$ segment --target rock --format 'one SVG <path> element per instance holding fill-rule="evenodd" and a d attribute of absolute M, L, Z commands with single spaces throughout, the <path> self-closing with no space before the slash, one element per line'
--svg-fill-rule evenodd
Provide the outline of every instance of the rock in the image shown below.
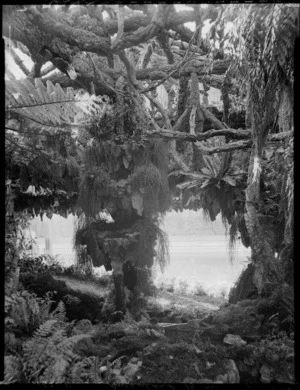
<path fill-rule="evenodd" d="M 238 335 L 227 334 L 224 339 L 223 342 L 226 344 L 238 346 L 246 345 L 248 343 L 245 341 Z"/>
<path fill-rule="evenodd" d="M 218 329 L 219 333 L 223 333 L 225 337 L 228 333 L 240 336 L 247 341 L 260 335 L 260 330 L 262 322 L 263 316 L 258 315 L 256 306 L 254 301 L 249 300 L 249 305 L 245 307 L 241 307 L 240 305 L 231 305 L 228 307 L 220 309 L 214 312 L 214 314 L 212 322 L 212 326 L 214 326 Z"/>

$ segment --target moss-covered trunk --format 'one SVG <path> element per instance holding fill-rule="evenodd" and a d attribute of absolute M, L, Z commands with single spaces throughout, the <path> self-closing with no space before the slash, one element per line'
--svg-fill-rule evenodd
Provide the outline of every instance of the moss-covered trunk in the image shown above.
<path fill-rule="evenodd" d="M 246 211 L 245 218 L 247 229 L 249 233 L 251 244 L 251 259 L 255 269 L 253 277 L 253 281 L 260 295 L 266 293 L 270 292 L 270 287 L 277 281 L 277 275 L 275 267 L 275 255 L 271 247 L 264 236 L 264 232 L 260 223 L 258 215 L 259 211 L 260 193 L 260 184 L 262 169 L 263 131 L 259 121 L 258 115 L 254 115 L 253 124 L 253 148 L 251 153 L 248 174 L 248 179 L 246 193 Z"/>

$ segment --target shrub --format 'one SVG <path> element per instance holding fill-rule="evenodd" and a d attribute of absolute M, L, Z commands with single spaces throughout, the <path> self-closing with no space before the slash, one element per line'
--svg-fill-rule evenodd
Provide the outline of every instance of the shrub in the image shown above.
<path fill-rule="evenodd" d="M 197 283 L 194 288 L 194 295 L 201 296 L 206 296 L 208 295 L 204 288 L 201 284 Z"/>
<path fill-rule="evenodd" d="M 35 274 L 44 272 L 49 271 L 51 271 L 55 273 L 59 273 L 62 272 L 63 268 L 57 259 L 58 258 L 48 255 L 42 255 L 37 257 L 27 256 L 19 260 L 19 265 L 21 274 L 22 273 L 35 273 Z"/>
<path fill-rule="evenodd" d="M 52 298 L 53 294 L 50 292 L 46 294 L 44 298 L 38 298 L 35 293 L 30 293 L 24 289 L 24 291 L 15 293 L 10 296 L 11 297 L 5 296 L 5 309 L 7 329 L 5 330 L 14 330 L 18 329 L 23 332 L 31 334 L 46 320 L 55 318 L 61 320 L 65 320 L 65 308 L 62 302 L 58 304 L 57 308 L 50 312 L 50 309 L 53 302 Z"/>

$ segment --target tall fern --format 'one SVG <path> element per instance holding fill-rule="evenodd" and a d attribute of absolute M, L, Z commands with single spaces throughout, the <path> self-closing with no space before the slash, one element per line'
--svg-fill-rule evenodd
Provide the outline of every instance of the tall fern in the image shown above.
<path fill-rule="evenodd" d="M 72 348 L 81 340 L 91 336 L 82 334 L 69 337 L 66 337 L 65 332 L 65 323 L 61 323 L 57 320 L 50 320 L 43 323 L 34 334 L 33 338 L 26 342 L 23 347 L 24 351 L 24 371 L 29 383 L 66 383 L 67 371 L 71 364 L 77 357 Z"/>

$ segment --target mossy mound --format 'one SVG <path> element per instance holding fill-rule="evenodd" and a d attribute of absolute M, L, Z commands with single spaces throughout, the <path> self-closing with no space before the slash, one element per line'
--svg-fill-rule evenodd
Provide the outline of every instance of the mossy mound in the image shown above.
<path fill-rule="evenodd" d="M 56 280 L 49 272 L 45 272 L 40 274 L 20 274 L 20 280 L 26 290 L 33 292 L 39 297 L 44 297 L 48 291 L 55 292 L 52 299 L 54 300 L 53 307 L 57 305 L 58 302 L 62 300 L 65 303 L 67 319 L 71 320 L 75 320 L 87 319 L 94 323 L 101 319 L 101 309 L 105 298 L 98 297 L 93 294 L 88 292 L 88 290 L 82 291 L 74 290 L 67 285 L 65 281 Z"/>

